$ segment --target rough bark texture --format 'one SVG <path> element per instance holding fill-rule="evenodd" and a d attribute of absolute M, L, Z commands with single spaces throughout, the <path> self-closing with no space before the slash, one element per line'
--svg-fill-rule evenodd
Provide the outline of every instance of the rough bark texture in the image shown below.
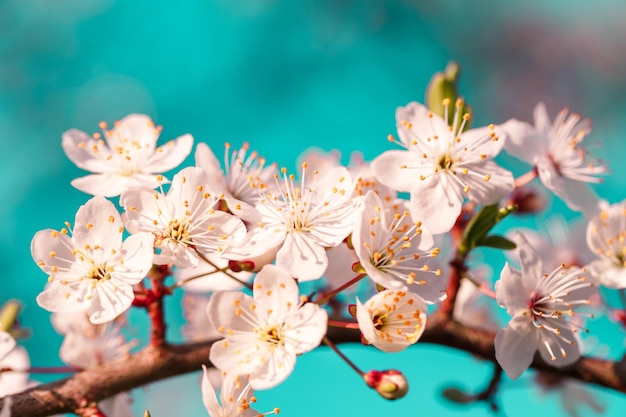
<path fill-rule="evenodd" d="M 188 345 L 165 345 L 158 347 L 150 346 L 123 361 L 106 364 L 80 372 L 69 378 L 42 385 L 13 396 L 12 415 L 38 417 L 62 413 L 75 412 L 103 399 L 148 383 L 176 375 L 200 370 L 202 364 L 209 364 L 208 357 L 212 341 Z M 431 343 L 450 347 L 465 351 L 495 362 L 494 334 L 485 331 L 469 328 L 446 318 L 443 314 L 436 313 L 429 317 L 428 325 L 419 343 Z M 584 357 L 574 364 L 566 368 L 556 369 L 543 362 L 537 354 L 532 365 L 535 369 L 547 371 L 559 376 L 568 377 L 609 388 L 626 394 L 626 361 L 615 362 L 598 358 Z M 336 343 L 358 342 L 360 338 L 359 332 L 355 330 L 330 328 L 329 337 Z M 0 408 L 4 402 L 0 399 Z"/>

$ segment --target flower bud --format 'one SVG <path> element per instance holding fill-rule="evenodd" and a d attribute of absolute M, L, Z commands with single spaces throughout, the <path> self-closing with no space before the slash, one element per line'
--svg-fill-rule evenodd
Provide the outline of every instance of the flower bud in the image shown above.
<path fill-rule="evenodd" d="M 367 385 L 375 390 L 384 398 L 390 400 L 398 399 L 404 397 L 408 391 L 408 382 L 404 375 L 399 370 L 391 370 L 379 371 L 373 370 L 364 374 L 363 377 Z"/>
<path fill-rule="evenodd" d="M 229 260 L 228 262 L 228 266 L 231 271 L 236 273 L 244 271 L 246 272 L 250 272 L 254 271 L 255 267 L 255 265 L 254 261 L 250 260 Z"/>
<path fill-rule="evenodd" d="M 515 212 L 517 215 L 538 213 L 544 210 L 547 205 L 547 199 L 545 195 L 533 187 L 525 186 L 527 187 L 518 188 L 514 190 L 510 198 L 510 204 L 517 206 L 517 210 Z"/>

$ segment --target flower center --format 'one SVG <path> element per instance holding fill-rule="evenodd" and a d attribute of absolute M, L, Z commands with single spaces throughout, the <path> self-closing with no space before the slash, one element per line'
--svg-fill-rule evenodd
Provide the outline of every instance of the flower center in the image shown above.
<path fill-rule="evenodd" d="M 105 281 L 111 279 L 111 273 L 114 269 L 111 267 L 107 267 L 105 263 L 105 265 L 95 265 L 89 272 L 86 276 L 87 279 L 90 279 L 100 281 L 100 280 Z"/>
<path fill-rule="evenodd" d="M 259 340 L 269 344 L 273 347 L 284 346 L 285 344 L 285 337 L 284 332 L 282 326 L 273 325 L 265 328 L 256 329 L 259 334 Z"/>
<path fill-rule="evenodd" d="M 448 153 L 441 156 L 438 162 L 439 167 L 444 170 L 449 170 L 452 168 L 453 162 L 452 156 Z"/>
<path fill-rule="evenodd" d="M 175 219 L 170 221 L 167 227 L 163 233 L 163 238 L 168 238 L 175 241 L 179 241 L 186 240 L 189 236 L 189 222 L 187 219 L 181 220 Z"/>

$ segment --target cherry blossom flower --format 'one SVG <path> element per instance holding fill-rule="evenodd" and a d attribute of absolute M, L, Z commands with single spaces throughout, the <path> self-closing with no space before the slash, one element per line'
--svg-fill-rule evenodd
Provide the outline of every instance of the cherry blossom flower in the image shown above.
<path fill-rule="evenodd" d="M 603 180 L 595 175 L 607 172 L 607 166 L 595 164 L 588 159 L 587 151 L 579 145 L 591 131 L 591 122 L 587 119 L 582 121 L 579 114 L 570 114 L 567 108 L 560 111 L 555 120 L 551 122 L 544 103 L 538 103 L 534 111 L 534 126 L 512 118 L 498 128 L 507 135 L 505 148 L 508 153 L 536 167 L 539 178 L 545 187 L 564 200 L 571 209 L 586 212 L 594 209 L 597 199 L 586 183 L 597 183 Z"/>
<path fill-rule="evenodd" d="M 424 105 L 413 102 L 404 107 L 399 107 L 395 113 L 400 143 L 406 150 L 388 150 L 373 160 L 371 168 L 378 179 L 384 184 L 398 191 L 410 192 L 410 211 L 415 221 L 423 221 L 434 234 L 444 233 L 451 229 L 460 213 L 464 197 L 478 204 L 487 205 L 496 203 L 513 190 L 514 182 L 512 174 L 491 160 L 501 151 L 503 143 L 496 135 L 493 124 L 486 127 L 464 131 L 470 114 L 459 115 L 463 102 L 457 100 L 454 120 L 451 128 L 447 123 L 449 100 L 444 100 L 445 118 L 432 114 Z M 391 135 L 390 140 L 395 141 Z"/>
<path fill-rule="evenodd" d="M 281 170 L 284 181 L 284 188 L 278 196 L 267 192 L 255 207 L 262 213 L 262 218 L 241 245 L 227 249 L 224 254 L 225 258 L 239 260 L 252 258 L 277 249 L 276 264 L 286 269 L 294 277 L 301 281 L 306 281 L 320 278 L 324 273 L 328 265 L 328 259 L 324 249 L 339 245 L 350 232 L 352 224 L 353 205 L 351 201 L 352 184 L 350 175 L 345 168 L 337 168 L 318 180 L 318 172 L 314 171 L 314 178 L 307 183 L 305 162 L 303 166 L 303 175 L 299 186 L 294 183 L 295 177 L 287 174 L 286 168 Z M 262 192 L 265 187 L 262 183 L 255 186 Z"/>
<path fill-rule="evenodd" d="M 420 296 L 406 291 L 395 291 L 385 290 L 373 296 L 363 305 L 357 297 L 356 314 L 359 327 L 366 341 L 385 352 L 398 352 L 417 342 L 426 327 L 426 305 Z"/>
<path fill-rule="evenodd" d="M 240 292 L 215 292 L 207 308 L 209 319 L 225 339 L 212 345 L 209 359 L 219 369 L 235 374 L 250 375 L 251 385 L 256 389 L 263 389 L 275 386 L 284 380 L 292 371 L 295 364 L 296 356 L 309 351 L 318 346 L 326 332 L 327 324 L 327 312 L 314 303 L 302 303 L 299 297 L 297 285 L 288 272 L 280 267 L 268 264 L 257 275 L 254 282 L 253 298 Z"/>
<path fill-rule="evenodd" d="M 135 345 L 134 341 L 128 342 L 121 333 L 124 320 L 119 318 L 115 321 L 96 325 L 89 322 L 84 314 L 54 314 L 52 319 L 55 328 L 65 336 L 59 352 L 60 359 L 69 365 L 85 369 L 127 358 Z M 107 415 L 119 417 L 132 417 L 131 400 L 129 394 L 122 393 L 98 402 L 98 407 Z"/>
<path fill-rule="evenodd" d="M 599 214 L 590 220 L 587 229 L 586 239 L 589 247 L 600 259 L 595 260 L 588 265 L 590 274 L 602 284 L 610 288 L 626 288 L 626 199 L 620 203 L 614 204 L 601 210 Z"/>
<path fill-rule="evenodd" d="M 254 396 L 254 392 L 246 376 L 240 376 L 224 372 L 222 387 L 220 394 L 221 406 L 218 401 L 216 393 L 211 383 L 207 368 L 203 364 L 203 376 L 201 385 L 203 402 L 210 417 L 259 417 L 272 414 L 278 414 L 280 409 L 276 408 L 272 412 L 265 413 L 261 413 L 250 407 L 257 400 Z"/>
<path fill-rule="evenodd" d="M 512 317 L 507 326 L 498 332 L 495 339 L 496 359 L 510 378 L 516 379 L 531 365 L 535 351 L 539 352 L 544 361 L 559 368 L 576 362 L 582 353 L 578 335 L 581 325 L 574 319 L 587 314 L 574 311 L 588 303 L 595 291 L 593 284 L 586 278 L 584 269 L 574 267 L 567 269 L 561 266 L 549 273 L 543 273 L 543 266 L 539 257 L 524 238 L 520 236 L 518 246 L 521 271 L 515 269 L 506 264 L 502 271 L 500 279 L 495 285 L 497 301 Z"/>
<path fill-rule="evenodd" d="M 104 122 L 100 124 L 104 137 L 98 133 L 91 136 L 77 129 L 71 129 L 63 134 L 62 146 L 68 158 L 80 168 L 95 173 L 72 181 L 72 186 L 88 194 L 110 197 L 116 196 L 131 188 L 141 186 L 155 189 L 160 183 L 155 174 L 168 171 L 179 165 L 190 153 L 193 143 L 191 135 L 184 135 L 160 147 L 155 146 L 161 131 L 161 127 L 156 127 L 147 115 L 131 114 L 114 124 L 113 128 L 109 130 Z"/>
<path fill-rule="evenodd" d="M 39 231 L 34 237 L 31 246 L 32 256 L 43 271 L 49 274 L 49 284 L 37 298 L 38 304 L 47 310 L 60 313 L 68 313 L 86 311 L 91 322 L 95 324 L 110 321 L 129 308 L 134 298 L 132 286 L 142 281 L 152 265 L 153 252 L 152 248 L 153 236 L 147 233 L 138 233 L 121 242 L 124 229 L 120 215 L 112 203 L 102 197 L 94 197 L 77 211 L 72 237 L 68 235 L 68 229 Z"/>
<path fill-rule="evenodd" d="M 408 286 L 428 303 L 433 303 L 445 298 L 445 280 L 440 278 L 441 272 L 437 270 L 432 270 L 425 260 L 436 256 L 439 252 L 439 248 L 433 248 L 433 238 L 427 229 L 419 222 L 413 223 L 408 211 L 397 213 L 385 209 L 381 200 L 374 192 L 370 191 L 363 202 L 360 214 L 356 219 L 352 236 L 352 242 L 361 265 L 370 278 L 377 283 L 388 289 L 402 290 Z"/>
<path fill-rule="evenodd" d="M 218 160 L 208 145 L 204 143 L 199 143 L 196 148 L 195 158 L 196 166 L 202 168 L 208 175 L 211 181 L 211 186 L 214 191 L 223 195 L 223 199 L 231 213 L 247 221 L 258 221 L 259 214 L 254 207 L 262 197 L 255 188 L 251 187 L 251 183 L 262 183 L 271 187 L 276 168 L 275 164 L 266 165 L 266 161 L 255 152 L 249 152 L 249 146 L 246 142 L 239 150 L 234 151 L 230 154 L 230 144 L 225 143 L 224 167 L 225 175 Z"/>
<path fill-rule="evenodd" d="M 152 262 L 156 264 L 167 264 L 172 262 L 179 267 L 196 267 L 200 260 L 198 253 L 206 257 L 216 252 L 222 252 L 228 245 L 240 242 L 246 236 L 246 228 L 242 221 L 233 215 L 215 209 L 220 197 L 211 190 L 209 177 L 199 168 L 187 167 L 175 175 L 167 194 L 149 189 L 134 189 L 123 193 L 120 198 L 120 204 L 126 209 L 123 215 L 127 228 L 131 233 L 150 232 L 154 234 L 154 247 L 157 251 Z"/>

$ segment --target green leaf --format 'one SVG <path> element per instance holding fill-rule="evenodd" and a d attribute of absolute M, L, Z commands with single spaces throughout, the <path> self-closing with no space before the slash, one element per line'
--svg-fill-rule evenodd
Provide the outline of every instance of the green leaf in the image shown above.
<path fill-rule="evenodd" d="M 509 205 L 501 208 L 498 207 L 498 203 L 493 205 L 483 206 L 479 211 L 468 223 L 466 228 L 465 228 L 459 250 L 466 253 L 478 245 L 479 241 L 487 236 L 491 229 L 503 219 L 514 211 L 517 207 L 513 205 Z"/>
<path fill-rule="evenodd" d="M 476 242 L 476 246 L 490 247 L 493 248 L 507 250 L 511 250 L 516 248 L 516 244 L 502 236 L 496 235 L 488 235 L 480 239 Z"/>

